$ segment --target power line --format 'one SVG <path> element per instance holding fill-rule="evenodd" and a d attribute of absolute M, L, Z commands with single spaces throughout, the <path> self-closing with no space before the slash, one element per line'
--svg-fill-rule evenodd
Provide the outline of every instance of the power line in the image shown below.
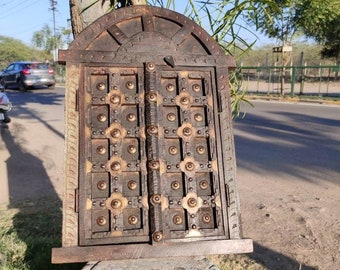
<path fill-rule="evenodd" d="M 22 5 L 22 3 L 20 3 L 10 8 L 9 11 L 14 10 L 12 9 L 16 9 L 15 10 L 15 11 L 3 14 L 2 15 L 0 18 L 0 20 L 1 20 L 10 16 L 13 14 L 15 14 L 22 10 L 23 10 L 31 6 L 40 1 L 42 0 L 35 0 L 37 1 L 29 2 L 27 5 L 23 6 Z M 21 8 L 17 9 L 14 8 L 19 7 L 17 6 L 21 6 Z"/>
<path fill-rule="evenodd" d="M 9 1 L 4 3 L 0 5 L 0 9 L 1 7 L 5 7 L 9 4 L 10 5 L 14 3 L 15 2 L 17 1 L 15 0 L 11 1 Z"/>

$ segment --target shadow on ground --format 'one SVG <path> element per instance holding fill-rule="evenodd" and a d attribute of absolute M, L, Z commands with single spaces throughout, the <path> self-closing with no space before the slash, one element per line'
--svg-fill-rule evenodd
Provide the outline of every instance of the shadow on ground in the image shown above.
<path fill-rule="evenodd" d="M 304 264 L 301 264 L 292 258 L 289 257 L 283 254 L 276 252 L 276 251 L 263 246 L 258 243 L 254 242 L 254 251 L 253 253 L 248 255 L 248 257 L 254 260 L 264 266 L 269 270 L 316 270 L 318 269 Z"/>
<path fill-rule="evenodd" d="M 339 178 L 335 176 L 340 175 L 340 137 L 337 135 L 340 131 L 340 120 L 332 119 L 327 119 L 315 116 L 283 111 L 278 111 L 274 113 L 282 118 L 279 120 L 273 119 L 273 114 L 269 117 L 266 115 L 254 115 L 248 112 L 245 118 L 236 120 L 235 125 L 235 138 L 237 162 L 238 166 L 255 173 L 270 172 L 293 176 L 304 181 L 313 181 L 326 178 L 335 183 L 339 183 Z M 316 178 L 316 173 L 321 176 Z"/>
<path fill-rule="evenodd" d="M 21 126 L 12 122 L 9 129 L 2 130 L 1 138 L 5 147 L 9 153 L 9 157 L 6 161 L 9 197 L 9 210 L 17 210 L 13 218 L 13 228 L 9 233 L 15 234 L 26 246 L 25 256 L 22 263 L 25 265 L 26 269 L 35 270 L 64 269 L 81 269 L 84 264 L 75 264 L 53 265 L 50 263 L 51 259 L 51 253 L 52 247 L 61 247 L 62 223 L 62 202 L 56 193 L 41 159 L 24 150 L 25 139 L 22 134 Z M 11 112 L 11 118 L 27 117 L 27 119 L 40 121 L 49 129 L 57 135 L 63 137 L 63 135 L 43 120 L 39 114 L 24 107 L 26 102 L 33 102 L 49 104 L 57 104 L 63 100 L 63 95 L 54 95 L 50 93 L 36 93 L 32 94 L 28 93 L 11 92 L 10 96 L 17 109 Z"/>

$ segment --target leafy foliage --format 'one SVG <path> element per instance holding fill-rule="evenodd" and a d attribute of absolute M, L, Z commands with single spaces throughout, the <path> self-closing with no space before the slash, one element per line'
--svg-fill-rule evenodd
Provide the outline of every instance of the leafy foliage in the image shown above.
<path fill-rule="evenodd" d="M 324 46 L 322 51 L 322 55 L 327 58 L 334 58 L 339 65 L 340 59 L 340 0 L 325 0 L 321 1 L 317 0 L 301 0 L 300 4 L 297 8 L 297 15 L 299 19 L 298 22 L 303 30 L 304 34 L 308 37 L 312 38 Z"/>
<path fill-rule="evenodd" d="M 334 57 L 339 64 L 340 58 L 340 0 L 276 0 L 270 0 L 266 3 L 257 2 L 254 4 L 256 10 L 249 12 L 250 16 L 247 18 L 248 22 L 255 25 L 258 30 L 270 37 L 281 41 L 282 45 L 293 43 L 293 39 L 298 35 L 303 35 L 313 39 L 324 46 L 321 54 L 325 57 Z M 273 1 L 277 5 L 268 5 Z"/>
<path fill-rule="evenodd" d="M 250 12 L 250 16 L 247 18 L 249 22 L 253 23 L 257 29 L 271 38 L 275 38 L 280 41 L 284 44 L 291 44 L 293 39 L 299 28 L 295 22 L 296 16 L 296 6 L 299 0 L 271 0 L 273 1 L 261 2 L 257 2 L 253 5 L 257 8 L 255 10 Z"/>
<path fill-rule="evenodd" d="M 70 29 L 63 28 L 59 30 L 58 30 L 56 34 L 54 34 L 52 30 L 48 25 L 44 25 L 42 29 L 33 33 L 32 42 L 33 45 L 46 51 L 46 53 L 50 54 L 54 50 L 58 48 L 62 48 L 69 39 L 69 38 L 71 31 Z"/>
<path fill-rule="evenodd" d="M 40 51 L 30 47 L 25 44 L 19 40 L 10 37 L 0 36 L 0 71 L 4 68 L 10 63 L 14 61 L 27 60 L 43 60 L 51 58 L 46 52 Z"/>

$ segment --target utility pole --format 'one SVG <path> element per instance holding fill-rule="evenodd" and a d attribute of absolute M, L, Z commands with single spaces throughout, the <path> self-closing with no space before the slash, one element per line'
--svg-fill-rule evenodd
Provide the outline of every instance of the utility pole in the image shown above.
<path fill-rule="evenodd" d="M 54 64 L 57 60 L 57 54 L 56 37 L 56 30 L 55 17 L 55 13 L 57 10 L 56 6 L 57 4 L 57 0 L 50 0 L 51 7 L 50 10 L 52 10 L 53 18 L 53 56 Z"/>

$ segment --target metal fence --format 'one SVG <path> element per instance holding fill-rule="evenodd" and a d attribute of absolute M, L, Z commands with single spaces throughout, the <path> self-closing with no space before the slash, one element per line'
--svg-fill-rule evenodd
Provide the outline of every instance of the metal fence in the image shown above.
<path fill-rule="evenodd" d="M 266 66 L 268 67 L 255 66 L 239 67 L 239 75 L 243 81 L 242 88 L 250 93 L 282 94 L 290 94 L 291 96 L 298 95 L 303 95 L 336 96 L 340 96 L 340 78 L 339 73 L 340 69 L 340 65 L 328 66 L 323 66 L 288 66 L 284 67 L 280 66 Z"/>

